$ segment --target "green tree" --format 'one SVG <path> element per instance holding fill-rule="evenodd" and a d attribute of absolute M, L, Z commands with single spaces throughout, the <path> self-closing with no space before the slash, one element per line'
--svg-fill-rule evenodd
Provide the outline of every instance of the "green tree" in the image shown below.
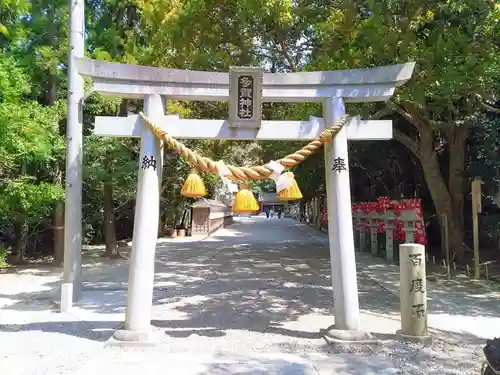
<path fill-rule="evenodd" d="M 414 160 L 420 161 L 437 213 L 448 213 L 454 248 L 460 256 L 463 233 L 462 208 L 467 185 L 464 173 L 466 141 L 471 133 L 480 134 L 481 118 L 490 98 L 498 91 L 498 6 L 491 1 L 456 0 L 452 1 L 342 0 L 185 0 L 181 1 L 151 0 L 86 0 L 86 55 L 96 59 L 175 68 L 226 71 L 232 65 L 262 65 L 272 72 L 341 69 L 376 66 L 414 60 L 418 65 L 412 81 L 397 90 L 394 99 L 383 105 L 372 105 L 347 109 L 376 116 L 390 116 L 396 120 L 395 137 L 414 155 L 408 158 L 396 148 L 383 156 L 369 144 L 351 146 L 354 191 L 362 196 L 356 179 L 371 180 L 374 186 L 370 194 L 393 189 L 397 196 L 396 185 L 420 184 L 420 168 L 411 167 Z M 26 191 L 43 183 L 63 186 L 64 154 L 60 140 L 64 136 L 68 32 L 68 5 L 59 1 L 7 0 L 0 14 L 0 51 L 9 58 L 0 71 L 3 128 L 0 152 L 0 172 L 4 181 L 15 181 L 6 197 L 23 196 L 21 181 L 26 184 Z M 116 248 L 114 238 L 131 234 L 138 151 L 137 141 L 90 137 L 95 116 L 135 113 L 143 106 L 140 100 L 108 99 L 95 95 L 86 101 L 84 116 L 85 153 L 84 218 L 86 241 L 96 241 L 106 237 L 108 253 Z M 186 142 L 189 146 L 209 157 L 239 165 L 267 162 L 294 151 L 299 145 L 293 142 L 244 142 L 198 140 Z M 165 163 L 161 188 L 163 220 L 172 226 L 188 202 L 180 194 L 180 188 L 191 167 L 169 150 L 165 150 Z M 309 197 L 324 191 L 323 155 L 319 153 L 294 171 L 305 196 Z M 168 111 L 186 118 L 226 118 L 228 103 L 168 102 Z M 265 103 L 263 113 L 265 119 L 305 119 L 309 114 L 321 115 L 320 105 Z M 43 125 L 26 135 L 12 124 L 33 124 L 32 118 Z M 57 204 L 53 226 L 61 228 L 64 208 Z M 31 218 L 42 227 L 46 224 L 45 210 L 38 210 Z M 216 175 L 205 177 L 209 192 L 220 182 Z M 45 202 L 58 194 L 32 194 Z M 13 214 L 17 221 L 32 226 L 30 219 Z M 113 212 L 118 226 L 114 237 L 111 222 Z M 29 151 L 24 159 L 17 157 L 20 149 Z M 259 182 L 258 187 L 268 191 L 272 186 Z M 10 216 L 3 210 L 7 228 Z M 488 163 L 493 163 L 493 155 L 487 154 Z M 26 146 L 36 141 L 36 147 Z"/>
<path fill-rule="evenodd" d="M 51 107 L 42 107 L 37 102 L 25 99 L 31 90 L 30 80 L 14 58 L 4 53 L 0 59 L 0 175 L 1 181 L 0 190 L 0 219 L 4 228 L 9 228 L 14 233 L 15 241 L 14 246 L 17 253 L 17 261 L 22 262 L 29 237 L 46 221 L 47 215 L 56 200 L 61 199 L 63 192 L 59 185 L 52 183 L 50 176 L 46 172 L 56 162 L 56 158 L 63 146 L 63 142 L 57 131 L 58 121 L 63 111 L 60 105 L 55 105 Z"/>
<path fill-rule="evenodd" d="M 484 100 L 498 90 L 498 61 L 499 51 L 498 44 L 491 41 L 498 40 L 500 7 L 492 1 L 475 2 L 466 0 L 444 1 L 386 1 L 340 1 L 337 7 L 328 8 L 329 16 L 327 21 L 314 25 L 318 33 L 318 43 L 312 54 L 308 69 L 340 69 L 377 66 L 416 60 L 417 66 L 413 79 L 397 91 L 393 99 L 389 101 L 378 115 L 395 113 L 405 119 L 412 127 L 406 132 L 395 129 L 394 137 L 405 145 L 420 161 L 437 213 L 447 215 L 450 233 L 450 245 L 460 259 L 464 255 L 463 236 L 463 203 L 467 185 L 464 178 L 465 146 L 473 125 L 471 119 L 475 114 L 484 110 Z M 439 157 L 446 154 L 448 158 L 447 178 L 440 167 Z"/>
<path fill-rule="evenodd" d="M 133 200 L 136 192 L 136 180 L 138 163 L 137 159 L 138 155 L 136 143 L 128 139 L 90 136 L 85 139 L 85 148 L 88 155 L 85 164 L 86 191 L 85 196 L 90 200 L 86 203 L 85 212 L 85 219 L 91 227 L 93 223 L 103 223 L 103 228 L 94 225 L 93 235 L 98 238 L 103 237 L 106 246 L 105 257 L 119 257 L 116 233 L 116 208 L 128 201 Z M 94 206 L 103 207 L 96 211 Z M 96 201 L 92 201 L 92 197 L 97 197 Z"/>

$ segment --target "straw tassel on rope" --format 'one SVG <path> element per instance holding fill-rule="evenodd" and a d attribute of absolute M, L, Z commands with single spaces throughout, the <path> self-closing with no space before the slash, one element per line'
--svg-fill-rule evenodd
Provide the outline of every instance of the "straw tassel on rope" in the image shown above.
<path fill-rule="evenodd" d="M 296 200 L 303 198 L 303 196 L 300 190 L 292 172 L 285 172 L 285 176 L 289 178 L 291 182 L 290 186 L 282 190 L 278 191 L 278 199 L 283 201 Z"/>
<path fill-rule="evenodd" d="M 243 213 L 248 214 L 257 212 L 260 208 L 256 199 L 253 193 L 248 185 L 241 185 L 240 190 L 236 195 L 233 202 L 232 211 L 236 213 Z"/>
<path fill-rule="evenodd" d="M 181 194 L 186 197 L 197 198 L 203 197 L 208 194 L 203 181 L 196 170 L 197 169 L 193 169 L 190 173 L 185 181 L 181 190 Z"/>

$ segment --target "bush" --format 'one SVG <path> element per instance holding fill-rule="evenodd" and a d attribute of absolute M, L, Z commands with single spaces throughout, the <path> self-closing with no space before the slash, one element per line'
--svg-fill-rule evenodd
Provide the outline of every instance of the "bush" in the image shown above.
<path fill-rule="evenodd" d="M 0 268 L 4 268 L 8 266 L 7 259 L 10 253 L 10 249 L 0 248 Z"/>

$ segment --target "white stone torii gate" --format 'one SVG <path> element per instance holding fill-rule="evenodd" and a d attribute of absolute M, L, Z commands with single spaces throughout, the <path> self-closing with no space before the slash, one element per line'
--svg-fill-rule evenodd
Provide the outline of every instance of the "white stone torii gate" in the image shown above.
<path fill-rule="evenodd" d="M 343 103 L 385 101 L 393 95 L 395 88 L 403 84 L 410 78 L 415 64 L 410 63 L 367 69 L 295 73 L 264 73 L 262 85 L 262 100 L 269 102 L 318 102 L 323 104 L 324 118 L 310 117 L 308 121 L 263 121 L 260 125 L 237 127 L 224 120 L 188 120 L 164 113 L 166 100 L 184 100 L 213 101 L 230 100 L 229 73 L 204 72 L 130 65 L 92 60 L 83 58 L 83 0 L 71 1 L 69 75 L 68 152 L 67 163 L 64 279 L 61 290 L 61 311 L 68 310 L 81 293 L 81 278 L 81 115 L 83 100 L 93 92 L 125 98 L 144 98 L 144 113 L 154 122 L 175 138 L 196 139 L 311 140 L 346 114 Z M 95 134 L 104 136 L 141 137 L 140 164 L 145 157 L 156 160 L 156 169 L 139 164 L 139 174 L 131 260 L 130 265 L 125 329 L 115 332 L 115 338 L 128 341 L 145 339 L 153 332 L 150 324 L 154 278 L 154 261 L 159 210 L 159 184 L 161 179 L 162 161 L 160 142 L 136 115 L 126 117 L 96 117 Z M 335 322 L 335 329 L 353 331 L 359 330 L 359 307 L 351 208 L 347 140 L 383 140 L 392 138 L 392 121 L 363 121 L 355 117 L 338 133 L 333 142 L 325 147 L 325 168 L 327 187 L 327 201 Z M 82 76 L 92 78 L 92 91 L 85 96 L 83 92 Z M 334 160 L 341 158 L 345 163 L 345 170 L 334 170 Z"/>

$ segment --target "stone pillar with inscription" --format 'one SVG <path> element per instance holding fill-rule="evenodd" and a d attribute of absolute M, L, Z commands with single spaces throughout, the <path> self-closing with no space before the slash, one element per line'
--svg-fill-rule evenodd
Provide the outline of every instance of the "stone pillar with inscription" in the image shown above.
<path fill-rule="evenodd" d="M 427 298 L 426 281 L 425 258 L 425 246 L 420 244 L 406 243 L 399 245 L 400 279 L 400 301 L 401 323 L 401 330 L 397 332 L 404 338 L 424 339 L 428 337 L 427 316 Z"/>
<path fill-rule="evenodd" d="M 159 208 L 159 182 L 160 174 L 158 170 L 161 166 L 160 147 L 160 141 L 152 132 L 146 124 L 142 124 L 142 131 L 136 203 L 131 257 L 130 261 L 125 329 L 116 331 L 114 335 L 115 339 L 123 341 L 149 341 L 153 332 L 151 324 L 151 313 L 153 294 L 156 241 L 158 236 Z M 144 102 L 144 110 L 146 115 L 154 121 L 163 120 L 164 110 L 162 99 L 159 95 L 146 95 Z"/>

